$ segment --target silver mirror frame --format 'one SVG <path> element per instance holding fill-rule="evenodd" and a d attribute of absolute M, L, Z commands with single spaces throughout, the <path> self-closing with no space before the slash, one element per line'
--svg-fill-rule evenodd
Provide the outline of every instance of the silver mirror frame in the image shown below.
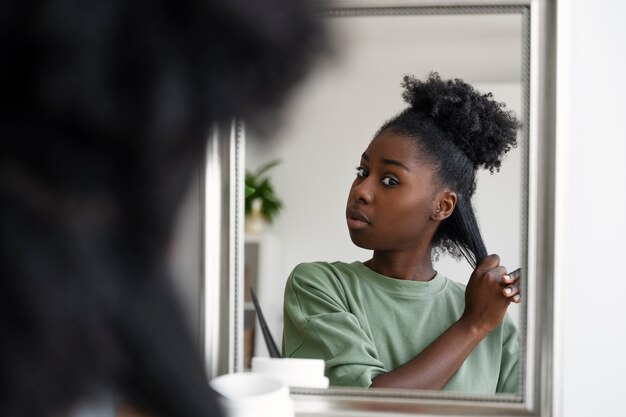
<path fill-rule="evenodd" d="M 524 64 L 528 75 L 526 121 L 528 142 L 527 187 L 526 209 L 528 237 L 526 244 L 525 319 L 522 334 L 522 359 L 524 374 L 521 395 L 483 396 L 423 391 L 342 389 L 314 390 L 296 390 L 292 392 L 298 416 L 380 416 L 394 414 L 447 415 L 552 416 L 554 407 L 554 396 L 558 389 L 554 385 L 554 281 L 555 165 L 557 158 L 555 144 L 556 0 L 500 1 L 496 0 L 424 1 L 384 1 L 337 0 L 324 3 L 323 13 L 330 15 L 345 13 L 370 14 L 372 10 L 389 14 L 420 8 L 434 12 L 450 7 L 452 13 L 462 13 L 462 9 L 494 11 L 494 7 L 515 7 L 524 9 L 529 17 L 529 60 Z M 243 200 L 245 131 L 243 122 L 234 120 L 228 125 L 216 125 L 209 138 L 204 180 L 202 289 L 200 343 L 206 359 L 207 374 L 211 378 L 222 374 L 242 371 L 243 287 Z"/>
<path fill-rule="evenodd" d="M 245 156 L 244 151 L 244 125 L 241 121 L 233 120 L 228 124 L 215 124 L 209 136 L 202 185 L 202 240 L 201 244 L 202 260 L 200 287 L 201 301 L 199 340 L 201 350 L 204 354 L 207 374 L 210 378 L 242 370 L 243 295 L 241 291 L 243 286 L 243 269 L 244 169 Z"/>

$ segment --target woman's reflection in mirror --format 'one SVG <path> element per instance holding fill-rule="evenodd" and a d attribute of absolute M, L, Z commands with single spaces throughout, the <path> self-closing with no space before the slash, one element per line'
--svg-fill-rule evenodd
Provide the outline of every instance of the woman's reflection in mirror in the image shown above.
<path fill-rule="evenodd" d="M 285 294 L 284 356 L 318 358 L 326 360 L 326 373 L 333 386 L 378 387 L 441 390 L 483 394 L 517 393 L 519 386 L 519 344 L 517 330 L 506 312 L 510 302 L 520 302 L 519 272 L 509 274 L 497 255 L 488 255 L 472 206 L 472 197 L 476 188 L 476 172 L 480 168 L 498 172 L 503 156 L 516 144 L 517 120 L 488 94 L 481 94 L 462 80 L 443 80 L 435 72 L 424 81 L 405 76 L 403 97 L 409 106 L 382 126 L 363 153 L 348 197 L 346 217 L 351 240 L 359 247 L 373 250 L 373 257 L 365 262 L 308 263 L 297 266 L 288 279 Z M 467 260 L 474 269 L 467 286 L 448 279 L 443 272 L 434 270 L 433 259 L 444 253 Z M 502 190 L 501 209 L 507 211 L 506 190 Z"/>

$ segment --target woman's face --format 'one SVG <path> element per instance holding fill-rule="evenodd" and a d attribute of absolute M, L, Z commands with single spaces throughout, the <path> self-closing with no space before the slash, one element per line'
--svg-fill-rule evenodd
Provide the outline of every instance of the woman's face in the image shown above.
<path fill-rule="evenodd" d="M 347 222 L 351 238 L 354 244 L 365 249 L 392 251 L 409 249 L 429 245 L 438 223 L 430 218 L 437 209 L 437 189 L 434 169 L 420 154 L 419 150 L 412 139 L 391 131 L 384 131 L 374 138 L 362 156 L 356 177 L 351 187 L 348 199 L 346 212 Z"/>

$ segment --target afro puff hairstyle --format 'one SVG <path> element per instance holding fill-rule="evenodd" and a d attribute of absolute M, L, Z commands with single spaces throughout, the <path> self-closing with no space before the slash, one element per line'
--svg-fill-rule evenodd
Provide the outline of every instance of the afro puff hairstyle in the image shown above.
<path fill-rule="evenodd" d="M 463 256 L 474 267 L 487 253 L 476 219 L 471 200 L 476 188 L 476 172 L 481 167 L 492 172 L 499 171 L 503 156 L 513 147 L 517 146 L 517 131 L 519 124 L 512 112 L 504 110 L 505 104 L 494 101 L 491 93 L 482 94 L 460 79 L 444 80 L 434 71 L 424 82 L 411 76 L 405 76 L 402 85 L 404 89 L 403 98 L 410 106 L 385 123 L 378 131 L 390 130 L 413 139 L 430 164 L 435 167 L 440 186 L 449 186 L 457 193 L 457 204 L 451 216 L 440 224 L 431 243 L 435 253 L 446 252 L 457 258 Z"/>

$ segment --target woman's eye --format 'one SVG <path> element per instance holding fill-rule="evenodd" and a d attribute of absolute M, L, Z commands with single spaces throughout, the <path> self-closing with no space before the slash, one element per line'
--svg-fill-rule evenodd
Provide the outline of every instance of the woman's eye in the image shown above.
<path fill-rule="evenodd" d="M 387 176 L 382 179 L 382 183 L 386 185 L 387 186 L 394 186 L 399 184 L 400 183 L 396 180 L 390 177 Z"/>
<path fill-rule="evenodd" d="M 358 166 L 360 167 L 356 167 L 357 175 L 357 177 L 364 178 L 366 178 L 368 173 L 367 172 L 365 168 Z"/>

